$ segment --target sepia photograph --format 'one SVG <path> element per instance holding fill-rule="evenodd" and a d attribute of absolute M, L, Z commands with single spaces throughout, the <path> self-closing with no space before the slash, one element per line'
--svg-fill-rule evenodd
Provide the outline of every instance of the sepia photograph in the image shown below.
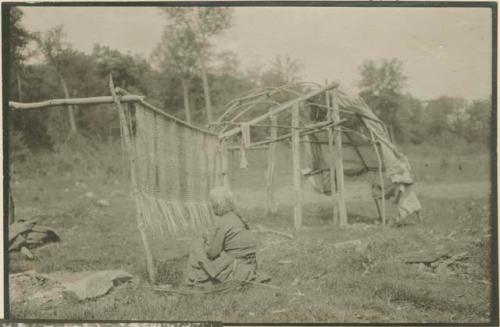
<path fill-rule="evenodd" d="M 68 321 L 90 321 L 84 327 L 204 327 L 228 324 L 311 323 L 498 324 L 498 275 L 496 161 L 496 44 L 497 4 L 492 2 L 463 3 L 409 2 L 379 3 L 327 2 L 276 4 L 271 2 L 155 3 L 2 3 L 4 175 L 5 299 L 8 319 L 62 321 L 49 326 L 73 327 Z M 9 327 L 42 327 L 35 322 L 3 324 Z M 130 321 L 162 321 L 166 323 L 134 323 Z M 201 320 L 208 323 L 168 323 Z M 112 320 L 130 323 L 91 323 Z"/>

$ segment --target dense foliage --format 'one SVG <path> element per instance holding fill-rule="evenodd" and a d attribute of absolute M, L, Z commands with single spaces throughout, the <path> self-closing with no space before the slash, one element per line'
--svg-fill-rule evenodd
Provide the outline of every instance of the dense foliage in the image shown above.
<path fill-rule="evenodd" d="M 408 93 L 404 92 L 406 77 L 403 72 L 403 63 L 396 58 L 389 60 L 385 59 L 378 61 L 368 60 L 364 62 L 360 68 L 361 79 L 359 85 L 361 90 L 360 94 L 374 111 L 387 125 L 395 141 L 401 144 L 420 144 L 426 142 L 436 144 L 440 146 L 447 146 L 459 140 L 464 140 L 470 143 L 480 143 L 486 145 L 491 141 L 491 116 L 492 110 L 491 99 L 480 99 L 469 102 L 460 97 L 441 96 L 437 98 L 426 101 L 419 100 Z"/>
<path fill-rule="evenodd" d="M 202 10 L 170 8 L 164 9 L 165 29 L 156 49 L 149 58 L 122 52 L 97 43 L 91 53 L 85 53 L 75 48 L 66 41 L 63 27 L 57 26 L 43 33 L 25 30 L 22 23 L 23 11 L 13 6 L 10 10 L 10 39 L 8 51 L 10 57 L 9 100 L 27 102 L 39 101 L 53 98 L 109 95 L 107 77 L 112 74 L 116 85 L 135 93 L 147 96 L 151 102 L 169 113 L 203 126 L 210 120 L 209 115 L 216 117 L 222 113 L 224 104 L 240 94 L 257 87 L 274 86 L 300 81 L 301 64 L 288 56 L 278 56 L 263 69 L 257 68 L 245 72 L 240 69 L 237 54 L 230 52 L 218 52 L 211 42 L 211 37 L 221 33 L 231 25 L 232 11 L 226 8 L 206 8 Z M 487 144 L 491 141 L 491 99 L 479 99 L 469 102 L 461 98 L 444 96 L 426 101 L 417 98 L 406 92 L 402 61 L 395 59 L 377 61 L 367 60 L 360 68 L 360 94 L 388 126 L 396 142 L 402 144 L 437 143 L 444 146 L 457 139 L 465 142 Z M 12 113 L 9 117 L 11 152 L 22 155 L 27 151 L 52 150 L 72 136 L 69 112 L 64 107 L 48 110 L 36 110 Z M 118 138 L 119 130 L 114 112 L 95 105 L 91 108 L 72 107 L 77 134 L 103 141 Z"/>

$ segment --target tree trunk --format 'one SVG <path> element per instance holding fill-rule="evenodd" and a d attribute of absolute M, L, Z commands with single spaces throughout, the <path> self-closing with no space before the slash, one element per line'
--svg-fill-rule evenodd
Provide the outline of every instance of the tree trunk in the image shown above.
<path fill-rule="evenodd" d="M 191 123 L 190 109 L 189 100 L 189 96 L 188 83 L 186 79 L 187 78 L 182 78 L 183 99 L 184 101 L 185 117 L 187 122 L 190 123 Z"/>
<path fill-rule="evenodd" d="M 22 89 L 20 73 L 18 71 L 17 76 L 17 85 L 18 97 L 18 101 L 21 102 L 22 102 Z"/>
<path fill-rule="evenodd" d="M 73 108 L 71 105 L 68 105 L 67 107 L 70 124 L 70 129 L 72 133 L 76 133 L 77 131 L 76 125 L 74 117 Z M 64 79 L 60 73 L 59 76 L 63 89 L 65 96 L 65 98 L 69 99 L 70 97 L 69 91 L 68 90 L 67 85 Z"/>
<path fill-rule="evenodd" d="M 211 104 L 210 92 L 207 73 L 205 60 L 203 56 L 203 54 L 199 54 L 199 59 L 201 67 L 202 78 L 204 94 L 205 103 L 207 118 L 207 122 L 210 123 L 213 121 L 212 107 Z"/>
<path fill-rule="evenodd" d="M 15 221 L 15 207 L 13 197 L 11 192 L 9 190 L 9 205 L 8 210 L 9 220 L 9 224 L 13 224 Z"/>

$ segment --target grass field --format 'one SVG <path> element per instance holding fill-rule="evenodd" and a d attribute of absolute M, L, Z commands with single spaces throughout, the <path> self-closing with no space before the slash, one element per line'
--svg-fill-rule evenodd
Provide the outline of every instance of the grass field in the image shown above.
<path fill-rule="evenodd" d="M 489 157 L 485 155 L 442 155 L 433 158 L 421 155 L 410 156 L 418 182 L 417 189 L 423 208 L 423 224 L 411 221 L 404 227 L 383 227 L 378 224 L 375 207 L 369 196 L 369 187 L 361 179 L 347 180 L 347 201 L 350 226 L 342 231 L 330 224 L 332 208 L 328 198 L 305 192 L 304 229 L 293 241 L 274 234 L 257 233 L 261 246 L 258 255 L 259 267 L 272 277 L 272 284 L 280 288 L 257 286 L 227 293 L 190 296 L 168 296 L 155 293 L 147 282 L 142 244 L 135 223 L 135 210 L 125 183 L 116 172 L 94 176 L 74 173 L 70 169 L 56 173 L 15 174 L 11 183 L 19 218 L 40 217 L 43 223 L 56 229 L 61 237 L 62 243 L 44 247 L 36 251 L 37 259 L 29 262 L 16 253 L 10 256 L 9 269 L 11 273 L 33 269 L 39 272 L 123 269 L 138 277 L 130 283 L 115 289 L 108 295 L 99 299 L 81 303 L 66 301 L 58 305 L 35 306 L 28 301 L 11 303 L 11 318 L 170 320 L 221 320 L 227 322 L 275 322 L 298 321 L 337 322 L 485 322 L 489 320 L 491 286 L 490 265 L 490 192 Z M 280 209 L 276 217 L 266 218 L 263 204 L 264 166 L 259 158 L 250 159 L 250 169 L 246 171 L 237 168 L 236 159 L 233 165 L 232 181 L 242 214 L 254 225 L 259 224 L 275 229 L 291 231 L 293 215 L 290 186 L 290 172 L 284 154 L 277 175 L 277 200 Z M 159 267 L 160 283 L 180 283 L 190 240 L 165 237 L 162 243 L 154 243 Z M 468 254 L 462 265 L 442 274 L 428 272 L 403 262 L 402 258 L 405 254 L 422 249 L 439 249 L 444 247 Z M 362 249 L 336 248 L 334 244 L 348 240 L 361 240 Z M 107 199 L 111 205 L 103 207 L 96 204 L 97 199 Z M 389 205 L 389 216 L 396 214 L 394 208 Z"/>

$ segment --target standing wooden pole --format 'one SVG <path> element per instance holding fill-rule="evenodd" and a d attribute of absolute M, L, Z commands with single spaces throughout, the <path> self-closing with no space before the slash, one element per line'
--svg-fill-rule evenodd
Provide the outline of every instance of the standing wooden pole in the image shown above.
<path fill-rule="evenodd" d="M 294 228 L 296 233 L 302 226 L 302 200 L 301 183 L 300 160 L 300 130 L 297 128 L 293 128 L 292 141 L 292 153 L 293 173 L 294 195 L 295 193 L 294 202 Z M 299 110 L 300 106 L 299 102 L 293 103 L 292 112 L 292 127 L 299 127 Z"/>
<path fill-rule="evenodd" d="M 381 213 L 382 219 L 382 223 L 384 227 L 386 224 L 386 216 L 385 195 L 385 188 L 383 175 L 382 170 L 382 162 L 380 154 L 378 148 L 378 144 L 375 139 L 372 131 L 370 129 L 370 134 L 371 138 L 377 158 L 378 164 L 378 172 L 381 190 L 381 199 L 382 215 Z"/>
<path fill-rule="evenodd" d="M 335 174 L 335 163 L 336 153 L 334 149 L 334 136 L 333 127 L 327 128 L 328 136 L 328 146 L 331 159 L 330 166 L 330 183 L 332 202 L 332 223 L 335 225 L 339 224 L 339 207 L 337 193 L 337 188 Z M 326 92 L 326 103 L 328 108 L 327 117 L 328 121 L 333 121 L 333 108 L 331 104 L 331 96 L 330 92 Z"/>
<path fill-rule="evenodd" d="M 222 186 L 224 185 L 223 166 L 223 159 L 222 161 L 223 153 L 222 147 L 224 140 L 225 139 L 221 139 L 218 144 L 217 147 L 215 154 L 215 179 L 215 186 Z"/>
<path fill-rule="evenodd" d="M 269 146 L 268 151 L 268 167 L 266 176 L 267 182 L 266 187 L 267 215 L 276 215 L 277 211 L 274 194 L 274 176 L 275 162 L 276 146 L 276 142 L 272 142 Z M 270 140 L 273 141 L 277 138 L 277 117 L 274 115 L 270 117 L 271 122 L 270 133 Z"/>
<path fill-rule="evenodd" d="M 337 200 L 339 216 L 340 226 L 343 227 L 348 224 L 347 218 L 347 214 L 345 202 L 344 189 L 344 174 L 343 163 L 342 140 L 342 133 L 339 126 L 334 130 L 335 146 L 336 151 L 335 160 L 335 177 L 337 189 Z M 331 97 L 332 117 L 335 122 L 340 122 L 340 115 L 338 105 L 337 97 L 336 92 L 338 90 L 334 89 L 330 91 Z"/>
<path fill-rule="evenodd" d="M 228 152 L 225 140 L 222 140 L 221 149 L 221 172 L 222 176 L 223 186 L 229 189 L 230 188 L 230 184 L 228 170 L 229 170 L 228 165 Z"/>
<path fill-rule="evenodd" d="M 139 232 L 140 232 L 145 250 L 147 267 L 150 282 L 155 284 L 155 271 L 153 258 L 147 237 L 145 231 L 144 221 L 143 223 L 141 200 L 139 197 L 139 192 L 137 183 L 135 165 L 136 157 L 135 152 L 133 149 L 129 128 L 127 123 L 124 110 L 119 99 L 116 95 L 111 74 L 110 76 L 109 87 L 113 98 L 118 110 L 120 123 L 122 127 L 123 137 L 125 148 L 129 160 L 130 176 L 136 207 L 136 218 Z"/>

